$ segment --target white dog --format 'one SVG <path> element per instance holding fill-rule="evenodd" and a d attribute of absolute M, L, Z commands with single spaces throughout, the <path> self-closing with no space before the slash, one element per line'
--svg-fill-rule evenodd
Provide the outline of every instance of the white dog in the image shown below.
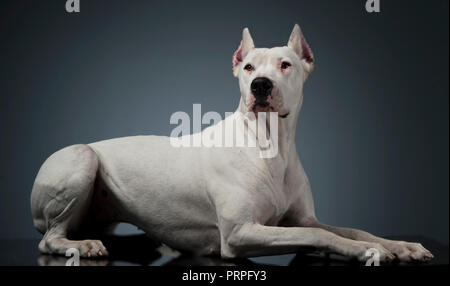
<path fill-rule="evenodd" d="M 169 137 L 155 136 L 141 136 L 120 138 L 83 145 L 70 146 L 51 155 L 42 166 L 35 181 L 31 196 L 31 207 L 35 226 L 44 236 L 38 247 L 42 253 L 63 254 L 69 248 L 78 248 L 82 257 L 105 256 L 109 254 L 100 240 L 72 240 L 83 233 L 104 233 L 120 222 L 130 223 L 145 231 L 148 236 L 175 249 L 202 255 L 220 254 L 224 258 L 259 256 L 289 253 L 311 248 L 353 257 L 363 261 L 367 260 L 366 251 L 371 248 L 378 250 L 382 262 L 398 257 L 401 261 L 426 261 L 434 256 L 420 244 L 383 239 L 359 230 L 324 225 L 316 219 L 310 185 L 298 157 L 295 142 L 296 125 L 303 98 L 302 86 L 314 67 L 314 57 L 298 26 L 295 25 L 287 46 L 271 48 L 255 48 L 248 29 L 244 29 L 241 43 L 233 58 L 233 74 L 238 77 L 241 95 L 239 106 L 233 115 L 206 130 L 223 130 L 224 123 L 231 122 L 243 123 L 244 128 L 233 130 L 226 129 L 224 135 L 238 137 L 248 136 L 254 140 L 259 140 L 254 130 L 246 127 L 250 121 L 259 119 L 248 115 L 252 112 L 277 112 L 279 116 L 277 128 L 278 152 L 274 158 L 260 158 L 258 147 L 218 148 L 214 147 L 176 148 L 171 145 Z"/>

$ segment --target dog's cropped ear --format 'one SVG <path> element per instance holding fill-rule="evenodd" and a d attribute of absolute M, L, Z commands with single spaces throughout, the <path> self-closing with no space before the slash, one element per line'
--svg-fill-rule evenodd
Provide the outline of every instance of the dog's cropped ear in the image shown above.
<path fill-rule="evenodd" d="M 244 28 L 243 32 L 242 33 L 242 39 L 241 43 L 238 48 L 235 52 L 233 56 L 233 72 L 234 76 L 238 76 L 239 67 L 241 63 L 246 56 L 250 50 L 254 48 L 254 43 L 249 31 L 248 28 Z"/>
<path fill-rule="evenodd" d="M 288 47 L 292 48 L 300 58 L 302 65 L 307 72 L 309 73 L 313 70 L 314 66 L 314 57 L 312 52 L 301 31 L 300 27 L 296 23 L 289 38 Z"/>

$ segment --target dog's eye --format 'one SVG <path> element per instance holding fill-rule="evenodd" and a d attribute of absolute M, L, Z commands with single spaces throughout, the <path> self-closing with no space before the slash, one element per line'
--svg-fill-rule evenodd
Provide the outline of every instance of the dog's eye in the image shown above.
<path fill-rule="evenodd" d="M 244 70 L 251 71 L 254 69 L 252 65 L 251 64 L 247 64 L 244 66 Z"/>
<path fill-rule="evenodd" d="M 292 65 L 288 62 L 284 61 L 281 63 L 281 69 L 286 69 Z"/>

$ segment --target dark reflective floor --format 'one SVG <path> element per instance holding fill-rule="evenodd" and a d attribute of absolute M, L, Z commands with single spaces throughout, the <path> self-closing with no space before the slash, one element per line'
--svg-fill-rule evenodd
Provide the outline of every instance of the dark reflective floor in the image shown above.
<path fill-rule="evenodd" d="M 305 265 L 309 266 L 342 265 L 361 265 L 359 263 L 337 255 L 325 255 L 301 253 L 285 255 L 260 257 L 256 258 L 236 260 L 225 260 L 215 257 L 194 257 L 186 255 L 181 255 L 175 258 L 167 255 L 162 254 L 156 249 L 154 244 L 144 235 L 134 235 L 132 236 L 114 236 L 102 239 L 110 254 L 109 259 L 81 259 L 80 264 L 92 266 L 110 266 L 133 265 L 175 266 L 179 265 L 186 266 L 254 265 L 267 265 L 296 266 Z M 0 240 L 0 266 L 64 266 L 68 258 L 61 256 L 53 256 L 40 254 L 37 248 L 39 240 Z M 414 236 L 388 237 L 394 239 L 420 242 L 434 254 L 435 258 L 430 262 L 422 265 L 439 265 L 448 264 L 449 247 L 429 238 Z"/>

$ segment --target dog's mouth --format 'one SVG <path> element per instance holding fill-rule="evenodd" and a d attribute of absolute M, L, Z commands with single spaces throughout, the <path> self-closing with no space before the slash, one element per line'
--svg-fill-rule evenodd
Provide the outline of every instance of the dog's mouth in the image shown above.
<path fill-rule="evenodd" d="M 282 98 L 276 89 L 266 96 L 262 96 L 258 95 L 256 96 L 252 93 L 250 93 L 249 100 L 247 104 L 249 112 L 253 112 L 257 118 L 259 112 L 277 112 L 280 118 L 285 118 L 289 116 L 289 111 L 283 108 L 283 102 Z"/>
<path fill-rule="evenodd" d="M 265 101 L 257 101 L 259 102 L 255 102 L 252 107 L 252 111 L 255 113 L 262 112 L 268 112 L 273 111 L 275 110 L 273 106 L 271 106 L 269 102 Z"/>
<path fill-rule="evenodd" d="M 289 113 L 290 112 L 288 112 L 281 114 L 276 107 L 274 107 L 272 103 L 266 100 L 262 100 L 264 101 L 255 101 L 252 106 L 251 109 L 251 111 L 255 113 L 256 117 L 259 112 L 276 112 L 280 113 L 277 115 L 282 118 L 284 118 L 288 117 Z"/>

